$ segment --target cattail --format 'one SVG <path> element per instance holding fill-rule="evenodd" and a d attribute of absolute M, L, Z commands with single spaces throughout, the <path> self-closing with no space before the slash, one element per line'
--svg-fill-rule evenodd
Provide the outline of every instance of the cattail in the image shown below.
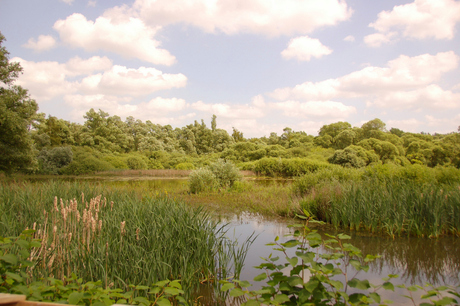
<path fill-rule="evenodd" d="M 92 232 L 96 232 L 96 221 L 92 216 L 91 221 Z"/>
<path fill-rule="evenodd" d="M 34 222 L 33 226 L 33 230 L 36 230 L 36 222 Z"/>
<path fill-rule="evenodd" d="M 106 242 L 106 257 L 108 257 L 108 242 Z"/>
<path fill-rule="evenodd" d="M 124 237 L 125 231 L 125 225 L 126 221 L 122 221 L 121 224 L 121 235 L 123 235 Z"/>
<path fill-rule="evenodd" d="M 71 231 L 68 235 L 68 243 L 70 244 L 72 237 L 72 233 Z"/>
<path fill-rule="evenodd" d="M 54 210 L 57 212 L 59 212 L 57 204 L 57 196 L 55 196 L 54 201 Z"/>
<path fill-rule="evenodd" d="M 423 192 L 421 195 L 421 198 L 423 198 Z"/>
<path fill-rule="evenodd" d="M 84 193 L 82 192 L 81 196 L 81 200 L 82 204 L 85 203 L 84 198 Z"/>
<path fill-rule="evenodd" d="M 138 227 L 136 230 L 136 239 L 139 240 L 139 234 L 140 230 Z"/>
<path fill-rule="evenodd" d="M 64 203 L 62 199 L 63 198 L 60 198 L 60 202 L 61 210 L 65 209 L 64 208 Z"/>
<path fill-rule="evenodd" d="M 83 223 L 85 224 L 87 220 L 88 216 L 87 217 L 88 214 L 87 209 L 84 209 L 83 212 Z"/>
<path fill-rule="evenodd" d="M 98 223 L 99 228 L 98 228 L 100 232 L 102 228 L 102 220 L 99 220 L 99 225 Z"/>
<path fill-rule="evenodd" d="M 78 210 L 76 211 L 77 217 L 77 222 L 79 222 L 81 218 L 81 216 Z"/>
<path fill-rule="evenodd" d="M 110 204 L 111 204 L 111 211 L 112 211 L 114 203 L 112 200 Z"/>
<path fill-rule="evenodd" d="M 56 224 L 53 228 L 53 234 L 55 235 L 57 231 L 57 227 Z"/>
<path fill-rule="evenodd" d="M 104 209 L 106 207 L 107 201 L 106 197 L 104 197 Z"/>

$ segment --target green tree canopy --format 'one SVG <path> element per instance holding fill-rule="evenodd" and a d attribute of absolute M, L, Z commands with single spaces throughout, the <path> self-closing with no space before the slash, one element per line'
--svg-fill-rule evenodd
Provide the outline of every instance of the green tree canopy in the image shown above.
<path fill-rule="evenodd" d="M 18 63 L 9 63 L 9 52 L 2 45 L 5 38 L 0 32 L 0 153 L 0 171 L 10 174 L 17 170 L 31 170 L 36 164 L 33 142 L 29 130 L 38 109 L 37 103 L 29 97 L 27 90 L 19 86 L 13 84 L 22 69 Z"/>

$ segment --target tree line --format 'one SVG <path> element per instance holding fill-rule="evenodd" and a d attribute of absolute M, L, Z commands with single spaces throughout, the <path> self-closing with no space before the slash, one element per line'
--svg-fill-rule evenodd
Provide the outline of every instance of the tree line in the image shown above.
<path fill-rule="evenodd" d="M 322 126 L 317 137 L 286 127 L 281 135 L 273 132 L 267 137 L 245 138 L 242 132 L 234 127 L 231 136 L 227 131 L 217 128 L 217 118 L 213 114 L 210 128 L 201 120 L 180 128 L 174 128 L 170 125 L 162 125 L 129 117 L 125 120 L 101 110 L 90 109 L 84 117 L 85 122 L 80 124 L 39 113 L 37 103 L 29 97 L 27 90 L 13 83 L 22 70 L 18 63 L 10 63 L 8 59 L 9 52 L 1 45 L 5 38 L 0 34 L 0 151 L 0 171 L 9 174 L 18 171 L 30 173 L 76 174 L 115 169 L 193 169 L 202 167 L 220 158 L 234 162 L 243 169 L 254 170 L 257 166 L 255 162 L 266 159 L 303 159 L 357 168 L 380 163 L 391 163 L 403 166 L 414 164 L 424 165 L 429 167 L 444 166 L 460 167 L 460 134 L 454 132 L 446 134 L 409 133 L 396 128 L 386 129 L 386 124 L 377 118 L 365 123 L 360 127 L 353 127 L 350 123 L 342 121 Z"/>

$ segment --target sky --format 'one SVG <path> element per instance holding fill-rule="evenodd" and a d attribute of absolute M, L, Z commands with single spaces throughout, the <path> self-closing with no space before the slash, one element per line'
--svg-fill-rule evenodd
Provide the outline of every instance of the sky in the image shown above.
<path fill-rule="evenodd" d="M 269 136 L 272 131 L 281 134 L 285 127 L 315 135 L 323 125 L 345 120 L 357 127 L 376 117 L 385 122 L 388 130 L 393 127 L 410 132 L 447 133 L 456 131 L 460 123 L 460 0 L 390 0 L 380 1 L 358 0 L 96 0 L 0 0 L 0 32 L 7 38 L 3 44 L 10 53 L 10 60 L 21 64 L 24 72 L 15 83 L 26 88 L 39 105 L 39 112 L 74 122 L 84 123 L 84 114 L 91 108 L 120 116 L 123 120 L 128 116 L 157 124 L 181 127 L 203 119 L 209 127 L 213 113 L 217 116 L 217 126 L 231 133 L 233 127 L 244 133 L 245 138 Z"/>

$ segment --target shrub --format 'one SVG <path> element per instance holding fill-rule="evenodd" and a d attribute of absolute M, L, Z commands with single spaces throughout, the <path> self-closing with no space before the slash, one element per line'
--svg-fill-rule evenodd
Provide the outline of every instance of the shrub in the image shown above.
<path fill-rule="evenodd" d="M 105 171 L 112 170 L 113 166 L 109 163 L 105 161 L 99 159 L 92 155 L 84 156 L 81 155 L 76 158 L 67 166 L 60 169 L 59 172 L 60 174 L 75 175 L 79 175 L 84 174 L 93 173 L 97 171 Z"/>
<path fill-rule="evenodd" d="M 125 158 L 118 156 L 110 155 L 108 155 L 104 157 L 103 160 L 111 164 L 114 168 L 119 169 L 129 169 L 129 168 L 126 162 L 126 158 Z"/>
<path fill-rule="evenodd" d="M 129 169 L 136 170 L 147 169 L 147 165 L 143 158 L 139 156 L 129 156 L 126 161 L 129 168 Z"/>
<path fill-rule="evenodd" d="M 37 159 L 39 160 L 40 166 L 40 172 L 48 174 L 57 174 L 59 169 L 71 163 L 73 158 L 73 153 L 71 147 L 57 147 L 50 149 L 42 149 L 38 155 Z"/>
<path fill-rule="evenodd" d="M 188 179 L 189 185 L 189 189 L 191 193 L 198 193 L 206 191 L 211 191 L 217 189 L 218 185 L 218 182 L 213 172 L 205 168 L 201 168 L 190 173 L 189 180 Z"/>
<path fill-rule="evenodd" d="M 180 163 L 175 166 L 175 169 L 178 170 L 194 170 L 195 168 L 195 166 L 191 163 L 186 162 L 184 163 Z"/>
<path fill-rule="evenodd" d="M 219 187 L 226 188 L 232 187 L 235 181 L 240 181 L 242 177 L 240 173 L 238 168 L 231 162 L 227 162 L 221 159 L 218 160 L 218 161 L 209 165 L 208 168 L 214 175 L 216 177 Z"/>

